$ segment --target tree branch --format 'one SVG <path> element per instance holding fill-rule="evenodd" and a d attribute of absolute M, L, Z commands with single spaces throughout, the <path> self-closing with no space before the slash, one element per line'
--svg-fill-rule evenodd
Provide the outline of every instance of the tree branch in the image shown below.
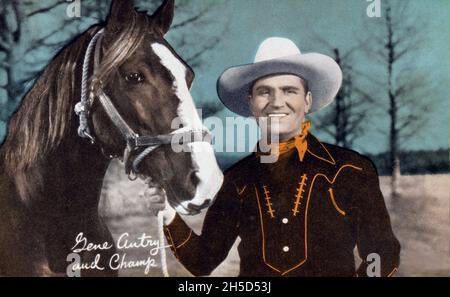
<path fill-rule="evenodd" d="M 41 8 L 30 13 L 25 16 L 30 17 L 31 17 L 38 14 L 48 12 L 53 9 L 60 5 L 66 3 L 64 2 L 56 2 L 56 3 L 47 7 Z"/>
<path fill-rule="evenodd" d="M 0 51 L 2 51 L 7 52 L 9 49 L 9 44 L 7 44 L 4 40 L 0 39 Z"/>
<path fill-rule="evenodd" d="M 12 8 L 14 12 L 16 20 L 16 24 L 17 26 L 16 30 L 12 31 L 11 34 L 12 37 L 14 42 L 18 42 L 20 38 L 21 32 L 22 34 L 21 30 L 22 18 L 18 7 L 18 3 L 13 1 L 12 4 Z"/>
<path fill-rule="evenodd" d="M 381 87 L 385 87 L 386 85 L 387 84 L 383 82 L 378 80 L 366 73 L 356 69 L 353 69 L 353 72 L 357 75 L 361 77 L 363 77 L 372 83 L 374 83 L 378 86 Z"/>
<path fill-rule="evenodd" d="M 68 25 L 72 23 L 72 20 L 64 20 L 63 24 L 61 26 L 42 37 L 34 40 L 30 43 L 30 45 L 26 51 L 25 52 L 26 54 L 36 49 L 40 46 L 44 45 L 45 40 L 49 38 L 55 34 L 64 30 L 67 26 Z"/>
<path fill-rule="evenodd" d="M 9 69 L 11 66 L 7 63 L 4 61 L 3 60 L 0 64 L 0 67 L 4 69 Z"/>
<path fill-rule="evenodd" d="M 199 50 L 188 58 L 187 59 L 187 60 L 192 67 L 196 67 L 197 66 L 196 61 L 198 58 L 206 52 L 213 49 L 217 46 L 220 39 L 218 38 L 213 38 L 213 40 L 208 44 L 204 46 Z"/>
<path fill-rule="evenodd" d="M 335 133 L 334 129 L 329 128 L 333 125 L 330 123 L 327 122 L 329 121 L 323 121 L 316 127 L 319 129 L 330 136 L 334 138 L 336 137 L 336 131 Z"/>
<path fill-rule="evenodd" d="M 179 23 L 172 25 L 171 28 L 173 30 L 183 27 L 191 23 L 193 23 L 202 18 L 209 12 L 212 6 L 213 5 L 209 5 L 203 9 L 199 12 L 184 20 Z"/>
<path fill-rule="evenodd" d="M 362 97 L 363 100 L 367 100 L 368 101 L 372 104 L 384 110 L 385 109 L 383 105 L 380 100 L 375 99 L 373 96 L 364 91 L 357 87 L 353 87 L 355 88 L 353 89 L 358 95 Z"/>

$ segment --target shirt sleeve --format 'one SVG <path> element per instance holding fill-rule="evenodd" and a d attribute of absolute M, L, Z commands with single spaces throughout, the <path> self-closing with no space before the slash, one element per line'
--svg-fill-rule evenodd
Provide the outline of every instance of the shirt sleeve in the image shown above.
<path fill-rule="evenodd" d="M 363 167 L 361 174 L 357 179 L 354 201 L 356 201 L 357 215 L 357 245 L 360 257 L 363 261 L 356 272 L 357 276 L 372 276 L 377 274 L 377 264 L 379 268 L 379 276 L 386 277 L 392 276 L 397 272 L 400 261 L 400 245 L 392 230 L 390 219 L 380 187 L 378 175 L 374 165 L 371 161 L 367 161 Z M 375 262 L 379 260 L 379 265 Z"/>
<path fill-rule="evenodd" d="M 209 275 L 227 256 L 238 235 L 238 225 L 240 213 L 240 200 L 235 186 L 233 182 L 227 182 L 225 177 L 225 181 L 212 206 L 208 209 L 200 236 L 196 235 L 181 218 L 178 214 L 172 222 L 163 229 L 169 244 L 175 256 L 193 275 L 198 276 Z"/>

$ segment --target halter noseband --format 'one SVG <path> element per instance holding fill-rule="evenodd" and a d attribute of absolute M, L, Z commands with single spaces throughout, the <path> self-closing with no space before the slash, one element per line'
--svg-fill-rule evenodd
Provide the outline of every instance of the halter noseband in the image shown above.
<path fill-rule="evenodd" d="M 83 62 L 81 92 L 81 99 L 75 106 L 75 112 L 79 118 L 78 136 L 89 139 L 93 145 L 95 140 L 90 131 L 88 123 L 88 118 L 89 112 L 95 98 L 97 98 L 110 119 L 126 141 L 126 146 L 123 156 L 123 161 L 126 167 L 126 173 L 130 176 L 131 172 L 138 173 L 138 167 L 144 158 L 160 146 L 173 144 L 182 145 L 195 142 L 206 142 L 211 143 L 211 137 L 208 131 L 204 127 L 200 130 L 187 130 L 183 128 L 176 130 L 169 134 L 153 136 L 139 136 L 126 122 L 115 107 L 107 94 L 103 91 L 101 81 L 96 80 L 96 76 L 100 61 L 101 42 L 103 37 L 104 29 L 100 29 L 94 36 L 89 43 Z M 91 58 L 92 52 L 95 47 L 94 60 L 93 79 L 88 92 L 88 85 L 89 65 Z M 133 161 L 131 166 L 126 165 L 131 153 L 140 148 L 144 149 Z M 183 141 L 174 141 L 175 136 Z"/>

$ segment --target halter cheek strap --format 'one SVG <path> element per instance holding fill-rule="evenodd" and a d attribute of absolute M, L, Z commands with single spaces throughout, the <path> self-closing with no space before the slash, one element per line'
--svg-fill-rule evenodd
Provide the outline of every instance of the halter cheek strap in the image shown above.
<path fill-rule="evenodd" d="M 208 130 L 204 127 L 199 130 L 187 130 L 183 128 L 168 134 L 153 136 L 139 136 L 127 123 L 120 114 L 112 102 L 109 96 L 103 91 L 101 81 L 95 80 L 99 67 L 100 59 L 101 45 L 104 29 L 100 29 L 94 36 L 89 44 L 84 58 L 83 65 L 81 92 L 81 99 L 75 106 L 75 112 L 79 118 L 79 122 L 78 135 L 83 138 L 88 138 L 94 144 L 95 139 L 91 134 L 88 123 L 89 111 L 96 97 L 106 113 L 114 125 L 120 132 L 126 143 L 123 155 L 123 161 L 126 167 L 126 173 L 130 176 L 131 172 L 138 173 L 138 167 L 145 157 L 162 145 L 182 145 L 195 142 L 206 142 L 211 143 L 212 140 Z M 95 47 L 94 60 L 93 78 L 90 89 L 88 85 L 89 65 L 92 52 Z M 137 156 L 131 164 L 128 163 L 131 152 L 140 149 L 144 148 Z M 177 135 L 176 139 L 181 139 L 174 142 Z"/>

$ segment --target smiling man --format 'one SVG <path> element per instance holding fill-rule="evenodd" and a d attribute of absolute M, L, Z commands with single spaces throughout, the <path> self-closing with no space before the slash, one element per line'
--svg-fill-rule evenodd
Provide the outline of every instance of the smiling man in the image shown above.
<path fill-rule="evenodd" d="M 305 114 L 309 112 L 312 102 L 312 96 L 305 80 L 298 76 L 290 74 L 274 74 L 257 80 L 251 88 L 251 95 L 249 95 L 249 105 L 253 115 L 258 119 L 260 124 L 267 125 L 266 130 L 271 133 L 277 133 L 277 139 L 282 141 L 291 139 L 298 135 L 302 132 L 302 124 L 305 118 Z M 268 139 L 274 139 L 269 135 L 264 135 Z"/>
<path fill-rule="evenodd" d="M 242 238 L 238 249 L 240 257 L 240 276 L 391 276 L 398 270 L 400 246 L 392 231 L 390 220 L 380 188 L 376 169 L 370 160 L 356 152 L 320 142 L 309 131 L 311 123 L 305 120 L 305 116 L 330 104 L 339 90 L 342 80 L 341 70 L 334 60 L 324 55 L 313 53 L 304 55 L 292 41 L 282 38 L 269 38 L 262 43 L 258 50 L 254 63 L 230 68 L 223 73 L 218 82 L 218 93 L 223 103 L 231 110 L 243 116 L 254 116 L 260 124 L 268 125 L 268 134 L 277 134 L 279 142 L 269 144 L 270 151 L 266 154 L 260 150 L 237 163 L 225 173 L 225 181 L 213 205 L 208 209 L 201 234 L 197 236 L 181 218 L 168 207 L 163 211 L 168 222 L 165 233 L 175 255 L 193 275 L 208 275 L 224 260 L 237 237 Z M 276 155 L 276 163 L 261 163 L 261 158 L 267 154 Z M 355 267 L 354 251 L 356 246 L 362 261 L 360 267 Z"/>

